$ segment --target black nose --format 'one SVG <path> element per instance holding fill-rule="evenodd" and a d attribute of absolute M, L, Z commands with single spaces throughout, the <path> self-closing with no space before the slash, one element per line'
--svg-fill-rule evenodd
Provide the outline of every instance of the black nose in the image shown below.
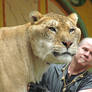
<path fill-rule="evenodd" d="M 68 49 L 72 44 L 72 42 L 70 41 L 62 41 L 63 45 Z"/>

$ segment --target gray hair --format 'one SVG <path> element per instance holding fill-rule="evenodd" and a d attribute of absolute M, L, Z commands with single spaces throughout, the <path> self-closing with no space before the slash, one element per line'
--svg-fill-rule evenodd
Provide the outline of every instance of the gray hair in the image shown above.
<path fill-rule="evenodd" d="M 84 38 L 84 39 L 80 41 L 79 46 L 80 46 L 86 42 L 90 43 L 91 45 L 92 43 L 92 38 L 91 37 L 88 37 Z"/>

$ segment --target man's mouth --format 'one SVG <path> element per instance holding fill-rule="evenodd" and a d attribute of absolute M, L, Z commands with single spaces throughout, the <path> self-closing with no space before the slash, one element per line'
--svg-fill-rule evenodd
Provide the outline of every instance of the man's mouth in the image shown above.
<path fill-rule="evenodd" d="M 56 53 L 54 50 L 53 55 L 57 57 L 58 56 L 67 55 L 74 56 L 76 54 L 72 54 L 68 52 L 61 53 L 57 52 Z"/>
<path fill-rule="evenodd" d="M 82 59 L 81 60 L 82 63 L 86 61 Z"/>
<path fill-rule="evenodd" d="M 81 57 L 81 61 L 82 63 L 86 61 L 83 57 Z"/>

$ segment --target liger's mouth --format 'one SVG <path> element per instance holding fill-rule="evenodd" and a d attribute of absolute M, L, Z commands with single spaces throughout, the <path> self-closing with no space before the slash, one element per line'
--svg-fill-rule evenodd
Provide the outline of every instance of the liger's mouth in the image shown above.
<path fill-rule="evenodd" d="M 72 54 L 68 52 L 61 53 L 57 52 L 56 53 L 54 50 L 53 55 L 57 57 L 58 56 L 67 55 L 74 56 L 76 54 Z"/>

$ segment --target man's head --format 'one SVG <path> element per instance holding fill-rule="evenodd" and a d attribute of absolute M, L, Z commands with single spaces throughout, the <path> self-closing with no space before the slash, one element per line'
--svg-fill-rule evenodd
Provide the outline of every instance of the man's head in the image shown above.
<path fill-rule="evenodd" d="M 82 40 L 81 41 L 79 44 L 79 47 L 84 44 L 87 43 L 91 44 L 92 46 L 92 38 L 90 37 L 86 37 L 88 38 L 85 38 Z"/>
<path fill-rule="evenodd" d="M 77 61 L 77 63 L 79 63 L 85 66 L 89 66 L 92 65 L 92 38 L 85 38 L 80 42 L 78 50 L 75 56 L 75 57 Z"/>

